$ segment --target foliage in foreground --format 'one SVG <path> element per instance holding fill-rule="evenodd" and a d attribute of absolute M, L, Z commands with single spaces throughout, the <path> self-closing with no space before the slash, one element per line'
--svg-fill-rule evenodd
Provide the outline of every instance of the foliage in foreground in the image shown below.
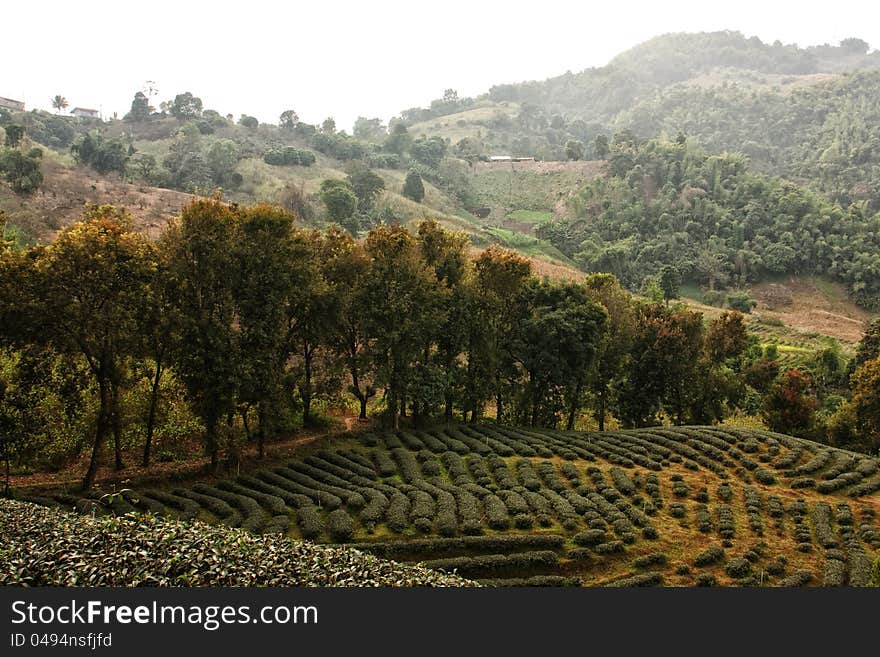
<path fill-rule="evenodd" d="M 245 531 L 195 522 L 182 522 L 149 516 L 110 518 L 83 517 L 16 501 L 0 500 L 0 523 L 3 539 L 0 549 L 0 585 L 39 586 L 466 586 L 474 584 L 458 577 L 441 574 L 421 567 L 405 566 L 345 548 L 320 546 L 269 535 L 256 536 Z"/>

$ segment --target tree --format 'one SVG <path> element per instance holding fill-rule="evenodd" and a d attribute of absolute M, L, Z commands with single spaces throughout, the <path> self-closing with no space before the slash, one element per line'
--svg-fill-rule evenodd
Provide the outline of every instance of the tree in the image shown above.
<path fill-rule="evenodd" d="M 410 170 L 406 177 L 402 191 L 402 195 L 418 203 L 421 203 L 425 196 L 425 189 L 420 174 L 414 170 Z"/>
<path fill-rule="evenodd" d="M 142 122 L 148 120 L 152 110 L 149 104 L 149 100 L 143 92 L 138 91 L 134 96 L 129 113 L 125 117 L 125 119 L 134 122 Z"/>
<path fill-rule="evenodd" d="M 16 124 L 10 124 L 5 126 L 5 145 L 9 148 L 17 148 L 23 137 L 24 137 L 25 131 L 23 126 Z"/>
<path fill-rule="evenodd" d="M 582 142 L 577 140 L 568 140 L 565 145 L 566 159 L 576 161 L 583 159 L 584 155 L 584 146 Z"/>
<path fill-rule="evenodd" d="M 730 359 L 737 358 L 746 350 L 749 344 L 749 338 L 747 328 L 742 313 L 734 310 L 725 312 L 710 322 L 707 331 L 705 348 L 710 362 L 714 364 L 721 364 Z"/>
<path fill-rule="evenodd" d="M 296 112 L 291 109 L 289 109 L 282 112 L 279 117 L 279 124 L 282 128 L 289 129 L 293 129 L 299 122 L 299 118 Z"/>
<path fill-rule="evenodd" d="M 683 423 L 700 384 L 698 355 L 703 352 L 703 337 L 702 314 L 684 309 L 668 310 L 659 304 L 642 305 L 638 310 L 638 324 L 632 349 L 629 369 L 619 388 L 617 417 L 628 427 L 648 426 L 657 423 L 657 413 L 663 408 L 679 425 Z"/>
<path fill-rule="evenodd" d="M 402 121 L 392 122 L 389 135 L 386 139 L 383 146 L 384 150 L 401 155 L 408 151 L 412 143 L 412 139 L 408 132 L 406 125 Z"/>
<path fill-rule="evenodd" d="M 239 160 L 239 152 L 237 144 L 234 141 L 226 139 L 219 139 L 212 143 L 206 155 L 206 161 L 211 173 L 212 181 L 218 185 L 228 185 L 234 181 L 235 175 L 235 169 Z"/>
<path fill-rule="evenodd" d="M 496 404 L 496 421 L 500 423 L 504 417 L 505 395 L 508 375 L 515 371 L 508 338 L 514 330 L 520 311 L 511 301 L 519 298 L 531 274 L 531 261 L 517 252 L 492 245 L 476 257 L 472 275 L 465 279 L 465 290 L 467 297 L 467 330 L 465 343 L 466 369 L 464 373 L 463 394 L 466 413 L 470 412 L 470 422 L 477 422 L 487 401 L 494 398 Z"/>
<path fill-rule="evenodd" d="M 83 482 L 83 489 L 87 490 L 93 485 L 106 435 L 111 431 L 117 439 L 116 467 L 122 467 L 119 448 L 120 420 L 119 401 L 124 359 L 134 351 L 147 288 L 156 269 L 156 259 L 152 244 L 142 235 L 129 230 L 130 218 L 111 206 L 95 206 L 85 211 L 84 220 L 64 229 L 52 245 L 38 250 L 32 255 L 33 268 L 25 271 L 21 286 L 26 291 L 28 314 L 36 323 L 26 328 L 26 338 L 32 343 L 45 343 L 60 353 L 82 355 L 99 389 L 99 410 L 89 466 Z"/>
<path fill-rule="evenodd" d="M 594 148 L 596 155 L 599 159 L 606 159 L 610 151 L 609 142 L 607 136 L 603 134 L 596 135 L 594 142 Z"/>
<path fill-rule="evenodd" d="M 555 426 L 560 412 L 567 410 L 567 428 L 573 428 L 588 374 L 594 362 L 608 314 L 589 299 L 585 288 L 576 284 L 532 280 L 524 287 L 522 308 L 525 313 L 517 320 L 511 342 L 511 350 L 515 358 L 525 371 L 526 381 L 518 415 L 521 421 L 526 421 L 532 426 Z"/>
<path fill-rule="evenodd" d="M 815 411 L 818 405 L 814 392 L 813 378 L 798 369 L 788 369 L 772 387 L 765 398 L 762 410 L 762 416 L 770 430 L 797 436 L 807 434 L 813 427 L 815 420 Z"/>
<path fill-rule="evenodd" d="M 362 244 L 355 241 L 349 234 L 331 226 L 327 231 L 321 244 L 324 275 L 333 298 L 332 304 L 335 320 L 330 328 L 329 343 L 331 350 L 342 360 L 351 380 L 349 390 L 359 402 L 359 419 L 367 419 L 367 403 L 375 394 L 375 388 L 372 384 L 373 357 L 371 352 L 373 339 L 368 330 L 365 309 L 366 284 L 370 276 L 371 261 Z"/>
<path fill-rule="evenodd" d="M 414 159 L 431 168 L 435 169 L 439 167 L 441 160 L 445 157 L 448 146 L 445 140 L 438 136 L 434 136 L 429 138 L 422 136 L 410 144 L 410 153 Z"/>
<path fill-rule="evenodd" d="M 327 209 L 330 220 L 343 224 L 356 213 L 358 205 L 358 200 L 349 182 L 333 179 L 325 179 L 321 185 L 320 196 Z"/>
<path fill-rule="evenodd" d="M 851 367 L 854 370 L 869 361 L 880 357 L 880 319 L 874 319 L 868 326 L 857 346 Z"/>
<path fill-rule="evenodd" d="M 380 118 L 376 118 L 368 119 L 364 117 L 358 117 L 354 123 L 353 136 L 357 139 L 370 142 L 379 142 L 386 137 L 387 131 Z"/>
<path fill-rule="evenodd" d="M 166 253 L 172 294 L 171 303 L 179 323 L 179 340 L 174 350 L 172 361 L 175 371 L 186 388 L 191 405 L 205 428 L 205 451 L 210 455 L 212 469 L 217 469 L 220 449 L 219 423 L 225 417 L 230 425 L 240 378 L 240 355 L 236 328 L 233 279 L 230 275 L 230 254 L 235 252 L 235 216 L 231 208 L 217 200 L 200 199 L 194 201 L 184 208 L 180 216 L 168 225 L 161 237 L 161 248 Z"/>
<path fill-rule="evenodd" d="M 588 387 L 591 397 L 593 414 L 598 424 L 599 431 L 604 431 L 608 410 L 616 405 L 616 394 L 625 374 L 637 327 L 636 308 L 632 297 L 612 274 L 593 274 L 585 283 L 588 295 L 597 303 L 604 307 L 609 317 L 608 330 L 604 332 L 599 347 L 594 371 L 588 379 Z"/>
<path fill-rule="evenodd" d="M 333 136 L 336 132 L 336 123 L 334 117 L 328 117 L 322 122 L 321 126 L 321 130 L 324 134 Z"/>
<path fill-rule="evenodd" d="M 660 271 L 658 282 L 663 293 L 663 299 L 668 307 L 670 300 L 679 298 L 680 294 L 681 276 L 677 268 L 670 265 L 664 265 Z"/>
<path fill-rule="evenodd" d="M 880 446 L 880 357 L 864 362 L 856 371 L 852 378 L 852 407 L 855 419 L 855 426 L 862 443 L 871 452 L 875 452 Z"/>
<path fill-rule="evenodd" d="M 191 93 L 191 91 L 176 95 L 169 108 L 171 114 L 180 121 L 186 121 L 197 117 L 201 115 L 203 107 L 202 100 Z"/>
<path fill-rule="evenodd" d="M 301 329 L 300 311 L 305 290 L 311 287 L 314 276 L 313 257 L 305 240 L 294 230 L 294 216 L 286 211 L 266 205 L 240 209 L 236 230 L 234 253 L 235 268 L 233 278 L 235 313 L 240 327 L 241 375 L 242 379 L 240 399 L 245 406 L 243 417 L 251 406 L 256 407 L 258 453 L 263 458 L 265 439 L 271 436 L 280 418 L 288 362 L 294 352 L 294 342 Z"/>
<path fill-rule="evenodd" d="M 38 149 L 34 149 L 27 155 L 16 149 L 6 149 L 0 153 L 0 173 L 5 174 L 5 178 L 10 184 L 14 192 L 21 194 L 31 194 L 39 188 L 43 181 L 43 175 L 40 168 L 42 152 Z"/>
<path fill-rule="evenodd" d="M 385 188 L 384 180 L 367 166 L 360 162 L 352 162 L 348 167 L 349 172 L 347 179 L 357 199 L 357 207 L 361 210 L 366 212 L 372 208 L 376 198 Z"/>
<path fill-rule="evenodd" d="M 51 102 L 57 113 L 60 113 L 64 109 L 68 108 L 68 102 L 66 98 L 59 94 L 53 97 Z"/>
<path fill-rule="evenodd" d="M 400 413 L 405 402 L 406 391 L 413 374 L 412 364 L 422 355 L 422 348 L 426 341 L 430 341 L 442 319 L 442 311 L 439 301 L 436 275 L 422 259 L 416 239 L 403 227 L 382 225 L 371 231 L 365 240 L 365 249 L 371 260 L 370 274 L 365 286 L 364 307 L 369 334 L 375 337 L 374 347 L 377 381 L 387 389 L 385 397 L 389 423 L 396 431 Z"/>
<path fill-rule="evenodd" d="M 248 115 L 242 114 L 238 122 L 240 126 L 241 125 L 249 129 L 255 129 L 259 126 L 259 122 L 257 118 Z"/>

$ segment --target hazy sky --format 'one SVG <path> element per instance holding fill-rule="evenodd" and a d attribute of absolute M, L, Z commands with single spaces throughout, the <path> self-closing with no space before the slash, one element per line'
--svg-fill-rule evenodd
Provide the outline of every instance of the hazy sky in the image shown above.
<path fill-rule="evenodd" d="M 74 105 L 99 109 L 107 116 L 128 111 L 133 94 L 152 79 L 160 91 L 155 104 L 187 89 L 202 98 L 206 107 L 237 116 L 246 112 L 273 124 L 282 110 L 294 108 L 302 120 L 315 124 L 332 115 L 340 128 L 350 129 L 357 115 L 387 119 L 406 108 L 424 105 L 451 86 L 462 96 L 484 93 L 492 84 L 537 79 L 606 64 L 616 53 L 666 32 L 730 29 L 765 40 L 809 46 L 857 36 L 880 48 L 880 2 L 842 0 L 818 2 L 775 2 L 767 0 L 635 2 L 624 0 L 566 2 L 551 0 L 536 2 L 460 0 L 384 0 L 304 2 L 250 0 L 199 2 L 85 0 L 50 1 L 5 3 L 0 17 L 0 95 L 26 101 L 28 107 L 50 108 L 50 99 L 60 92 Z"/>

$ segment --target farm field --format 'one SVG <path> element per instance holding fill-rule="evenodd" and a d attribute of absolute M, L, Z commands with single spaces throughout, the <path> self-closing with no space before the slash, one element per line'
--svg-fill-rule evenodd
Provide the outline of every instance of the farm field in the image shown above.
<path fill-rule="evenodd" d="M 669 427 L 597 433 L 518 429 L 489 425 L 452 425 L 421 431 L 351 434 L 333 442 L 308 447 L 297 458 L 230 479 L 85 497 L 60 492 L 30 498 L 33 502 L 99 515 L 145 512 L 240 527 L 256 533 L 277 534 L 324 543 L 347 543 L 377 556 L 457 574 L 487 585 L 617 586 L 778 585 L 866 585 L 880 546 L 880 477 L 877 459 L 774 433 L 709 427 Z"/>

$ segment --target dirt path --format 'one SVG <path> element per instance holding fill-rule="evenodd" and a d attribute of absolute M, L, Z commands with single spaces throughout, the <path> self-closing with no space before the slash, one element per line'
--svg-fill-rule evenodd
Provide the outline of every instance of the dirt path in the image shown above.
<path fill-rule="evenodd" d="M 99 469 L 95 485 L 99 490 L 121 486 L 147 485 L 157 483 L 209 477 L 210 458 L 205 455 L 167 463 L 153 463 L 147 468 L 132 465 L 118 471 L 112 468 L 112 456 L 109 449 L 105 449 L 103 464 Z M 276 464 L 289 458 L 303 447 L 320 440 L 338 437 L 350 432 L 363 430 L 372 426 L 372 420 L 362 421 L 355 416 L 335 418 L 336 425 L 328 429 L 301 432 L 294 436 L 265 444 L 265 458 L 259 459 L 256 444 L 248 444 L 242 450 L 238 471 L 243 471 Z M 56 473 L 41 472 L 27 475 L 12 475 L 11 484 L 15 490 L 33 493 L 46 490 L 75 489 L 80 485 L 88 465 L 87 459 L 83 458 L 68 467 Z M 133 451 L 125 454 L 125 463 L 138 463 L 140 459 L 139 452 Z M 201 446 L 194 444 L 193 449 L 198 450 Z"/>

